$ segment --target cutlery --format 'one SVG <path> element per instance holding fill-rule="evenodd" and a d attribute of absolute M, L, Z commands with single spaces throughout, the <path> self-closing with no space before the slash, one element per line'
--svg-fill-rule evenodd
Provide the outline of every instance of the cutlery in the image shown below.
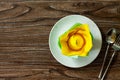
<path fill-rule="evenodd" d="M 114 51 L 109 62 L 107 67 L 101 79 L 102 80 L 104 80 L 104 78 L 107 72 L 112 61 L 114 57 L 116 52 L 120 50 L 120 34 L 119 34 L 112 47 L 114 50 Z"/>
<path fill-rule="evenodd" d="M 105 63 L 108 52 L 110 44 L 113 44 L 116 38 L 116 29 L 114 28 L 112 28 L 108 30 L 106 37 L 106 42 L 108 43 L 107 48 L 105 54 L 105 55 L 101 69 L 98 77 L 100 79 L 102 75 L 103 70 Z"/>

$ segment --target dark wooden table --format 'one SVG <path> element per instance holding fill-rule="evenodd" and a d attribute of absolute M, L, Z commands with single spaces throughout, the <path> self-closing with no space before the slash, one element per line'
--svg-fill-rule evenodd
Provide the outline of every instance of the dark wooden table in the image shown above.
<path fill-rule="evenodd" d="M 0 80 L 98 80 L 98 76 L 103 60 L 103 59 L 107 44 L 105 41 L 105 35 L 106 31 L 110 28 L 116 28 L 120 31 L 120 0 L 105 0 L 107 1 L 99 0 L 79 0 L 81 1 L 75 0 L 52 0 L 54 1 L 48 0 L 0 0 Z M 95 22 L 99 27 L 100 30 L 102 34 L 103 40 L 102 48 L 100 53 L 96 60 L 94 62 L 87 66 L 82 68 L 76 69 L 69 68 L 62 65 L 55 60 L 51 54 L 50 49 L 49 51 L 48 39 L 50 31 L 55 23 L 61 18 L 68 15 L 72 15 L 70 14 L 78 14 L 86 16 L 90 18 L 95 21 Z M 116 55 L 111 67 L 106 77 L 106 80 L 120 80 L 120 54 Z M 110 55 L 108 55 L 107 62 L 108 62 L 113 51 L 112 47 L 109 52 Z"/>

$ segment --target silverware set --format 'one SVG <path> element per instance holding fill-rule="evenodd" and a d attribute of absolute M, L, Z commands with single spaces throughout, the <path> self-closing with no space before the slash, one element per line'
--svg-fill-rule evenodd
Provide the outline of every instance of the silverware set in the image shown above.
<path fill-rule="evenodd" d="M 106 36 L 106 42 L 108 43 L 107 48 L 105 54 L 105 55 L 101 69 L 98 77 L 100 80 L 104 80 L 106 74 L 113 59 L 116 53 L 116 52 L 120 50 L 120 32 L 119 34 L 115 28 L 111 28 L 113 29 L 109 29 Z M 106 60 L 108 52 L 110 46 L 112 46 L 112 47 L 114 51 L 111 57 L 106 69 L 105 68 L 104 74 L 103 71 Z M 101 74 L 103 73 L 103 75 Z"/>

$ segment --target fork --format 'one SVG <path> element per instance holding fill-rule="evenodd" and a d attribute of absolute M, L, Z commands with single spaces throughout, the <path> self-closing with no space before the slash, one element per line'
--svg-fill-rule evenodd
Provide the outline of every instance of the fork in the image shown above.
<path fill-rule="evenodd" d="M 118 34 L 118 36 L 114 43 L 112 47 L 114 50 L 114 51 L 109 62 L 107 67 L 101 79 L 102 80 L 104 80 L 104 78 L 107 72 L 112 61 L 114 57 L 116 52 L 120 50 L 120 34 Z"/>

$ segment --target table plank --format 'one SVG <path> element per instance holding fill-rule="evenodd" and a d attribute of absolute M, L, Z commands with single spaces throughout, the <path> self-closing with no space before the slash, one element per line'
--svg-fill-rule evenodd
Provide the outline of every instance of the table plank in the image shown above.
<path fill-rule="evenodd" d="M 106 49 L 105 34 L 108 29 L 114 27 L 120 30 L 120 2 L 118 1 L 89 1 L 85 0 L 77 1 L 70 0 L 66 1 L 46 1 L 38 0 L 34 1 L 20 0 L 15 0 L 7 2 L 6 3 L 6 0 L 0 3 L 0 80 L 57 80 L 97 80 L 97 76 L 98 76 L 102 61 L 103 61 L 104 53 Z M 49 49 L 48 40 L 49 34 L 52 27 L 59 19 L 63 17 L 72 14 L 80 14 L 88 17 L 95 21 L 101 31 L 103 38 L 103 43 L 102 48 L 100 54 L 96 60 L 91 64 L 83 68 L 77 69 L 73 69 L 65 67 L 57 62 L 53 57 Z M 120 59 L 120 55 L 117 55 L 115 60 L 113 61 L 113 65 L 106 78 L 106 80 L 120 80 Z M 111 48 L 109 52 L 111 55 L 113 51 Z M 111 58 L 109 54 L 107 61 Z"/>

